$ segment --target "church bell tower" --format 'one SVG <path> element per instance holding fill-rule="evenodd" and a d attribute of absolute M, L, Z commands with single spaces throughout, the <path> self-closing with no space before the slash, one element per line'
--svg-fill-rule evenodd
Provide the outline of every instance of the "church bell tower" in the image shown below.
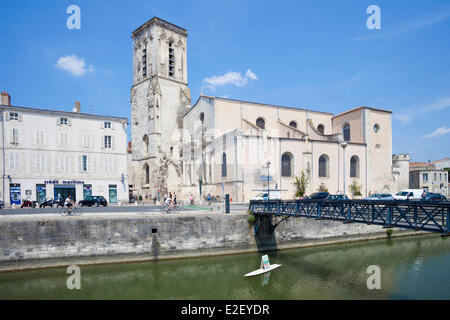
<path fill-rule="evenodd" d="M 155 17 L 132 32 L 133 48 L 133 82 L 131 90 L 132 171 L 131 178 L 133 189 L 141 195 L 148 193 L 155 197 L 159 193 L 161 197 L 167 192 L 177 192 L 182 180 L 181 173 L 181 150 L 182 117 L 190 106 L 191 100 L 187 77 L 187 39 L 188 35 L 186 30 L 164 20 Z"/>

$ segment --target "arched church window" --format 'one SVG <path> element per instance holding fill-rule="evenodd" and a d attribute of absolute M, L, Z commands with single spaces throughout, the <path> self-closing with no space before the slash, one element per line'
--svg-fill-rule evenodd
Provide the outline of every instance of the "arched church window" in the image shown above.
<path fill-rule="evenodd" d="M 149 153 L 149 139 L 147 135 L 144 135 L 143 140 L 143 150 L 142 150 L 144 155 L 148 155 Z"/>
<path fill-rule="evenodd" d="M 317 128 L 317 130 L 319 133 L 324 134 L 324 125 L 320 124 L 319 124 Z"/>
<path fill-rule="evenodd" d="M 319 157 L 319 177 L 328 177 L 329 175 L 329 159 L 327 155 L 324 154 Z"/>
<path fill-rule="evenodd" d="M 150 178 L 149 165 L 146 163 L 145 163 L 143 168 L 144 174 L 144 184 L 149 184 L 150 182 Z"/>
<path fill-rule="evenodd" d="M 281 160 L 282 164 L 282 176 L 285 177 L 290 177 L 292 174 L 292 158 L 291 154 L 287 153 L 284 153 L 282 156 Z"/>
<path fill-rule="evenodd" d="M 289 124 L 290 127 L 297 129 L 297 125 L 296 121 L 291 121 Z"/>
<path fill-rule="evenodd" d="M 262 118 L 258 118 L 256 121 L 256 126 L 260 127 L 259 128 L 264 130 L 265 128 L 265 120 Z"/>
<path fill-rule="evenodd" d="M 356 156 L 352 156 L 350 160 L 350 177 L 354 177 L 355 178 L 359 177 L 359 158 Z"/>

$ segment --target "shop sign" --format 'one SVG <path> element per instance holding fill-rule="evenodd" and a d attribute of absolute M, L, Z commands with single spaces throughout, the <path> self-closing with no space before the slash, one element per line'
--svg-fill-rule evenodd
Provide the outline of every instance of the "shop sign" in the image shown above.
<path fill-rule="evenodd" d="M 84 181 L 72 180 L 61 180 L 63 181 L 55 180 L 47 180 L 43 182 L 46 184 L 84 184 Z"/>

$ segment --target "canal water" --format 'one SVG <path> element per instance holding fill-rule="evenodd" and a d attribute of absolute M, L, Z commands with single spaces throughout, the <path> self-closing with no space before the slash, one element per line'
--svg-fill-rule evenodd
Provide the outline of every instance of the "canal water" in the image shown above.
<path fill-rule="evenodd" d="M 271 263 L 283 264 L 272 273 L 244 279 L 243 275 L 260 267 L 261 253 L 151 262 L 99 265 L 81 267 L 81 290 L 69 290 L 66 286 L 68 275 L 65 268 L 60 268 L 0 273 L 0 299 L 195 299 L 329 299 L 450 299 L 450 237 L 445 238 L 437 235 L 382 240 L 268 252 Z M 381 273 L 381 289 L 368 290 L 367 279 L 372 275 L 367 273 L 367 268 L 372 265 L 379 266 Z"/>

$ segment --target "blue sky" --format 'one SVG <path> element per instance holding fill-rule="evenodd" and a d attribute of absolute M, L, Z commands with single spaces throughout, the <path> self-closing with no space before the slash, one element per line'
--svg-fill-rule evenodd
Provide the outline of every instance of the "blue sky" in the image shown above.
<path fill-rule="evenodd" d="M 0 68 L 0 90 L 10 92 L 13 105 L 70 110 L 76 100 L 81 102 L 83 112 L 130 117 L 130 94 L 132 71 L 132 51 L 131 32 L 154 16 L 167 20 L 188 30 L 188 78 L 194 103 L 202 91 L 210 95 L 338 113 L 362 105 L 393 110 L 393 153 L 410 153 L 414 161 L 434 160 L 449 156 L 450 136 L 450 1 L 377 1 L 348 0 L 344 1 L 183 1 L 94 0 L 86 1 L 28 0 L 2 1 Z M 81 30 L 68 30 L 66 8 L 77 4 L 81 10 Z M 365 13 L 369 5 L 378 5 L 381 11 L 381 30 L 369 30 L 365 23 L 371 14 Z M 60 68 L 71 62 L 80 62 L 69 69 Z"/>

